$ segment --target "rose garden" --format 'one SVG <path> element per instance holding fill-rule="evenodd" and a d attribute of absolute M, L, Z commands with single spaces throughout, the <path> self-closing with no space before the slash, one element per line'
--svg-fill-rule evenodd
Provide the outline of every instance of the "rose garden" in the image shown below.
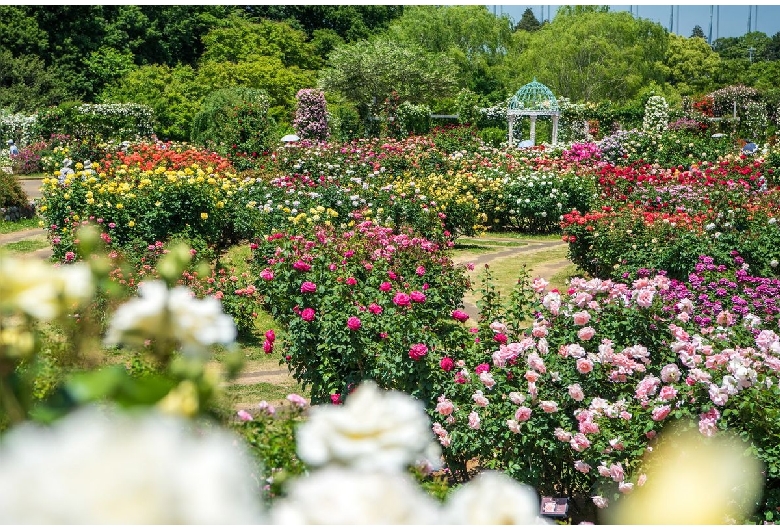
<path fill-rule="evenodd" d="M 0 447 L 0 518 L 6 522 L 271 523 L 531 524 L 557 521 L 540 513 L 540 496 L 567 500 L 568 512 L 558 523 L 773 523 L 780 515 L 780 306 L 779 148 L 768 135 L 746 152 L 739 140 L 777 126 L 777 109 L 752 131 L 758 92 L 731 86 L 681 108 L 670 108 L 661 96 L 650 96 L 635 127 L 616 122 L 597 125 L 585 107 L 560 101 L 560 141 L 522 148 L 481 135 L 476 123 L 420 127 L 428 115 L 408 104 L 378 137 L 340 141 L 330 138 L 325 99 L 315 90 L 299 92 L 295 128 L 300 140 L 284 144 L 271 137 L 263 98 L 230 107 L 219 137 L 203 145 L 158 141 L 145 122 L 145 110 L 86 109 L 82 133 L 32 138 L 21 150 L 47 173 L 34 209 L 53 252 L 52 263 L 8 254 L 0 255 L 0 397 L 3 432 Z M 552 288 L 545 278 L 531 277 L 518 259 L 515 286 L 502 292 L 485 266 L 474 283 L 451 255 L 461 238 L 485 233 L 559 234 L 577 271 L 564 289 Z M 280 405 L 263 402 L 250 412 L 225 405 L 220 385 L 239 374 L 251 344 L 279 362 L 305 390 Z M 21 208 L 27 202 L 13 176 L 0 177 Z M 83 487 L 79 502 L 65 502 L 54 489 Z M 712 119 L 718 108 L 739 108 L 741 120 Z M 479 316 L 471 319 L 462 301 L 475 292 Z M 66 157 L 74 162 L 72 173 L 59 175 Z M 146 475 L 135 469 L 139 461 L 152 468 Z M 470 109 L 489 118 L 495 109 Z M 96 134 L 98 122 L 114 132 Z"/>

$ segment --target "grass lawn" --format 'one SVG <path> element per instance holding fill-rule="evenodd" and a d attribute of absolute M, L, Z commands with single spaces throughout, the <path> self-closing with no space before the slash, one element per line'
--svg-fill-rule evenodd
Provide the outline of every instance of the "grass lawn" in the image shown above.
<path fill-rule="evenodd" d="M 37 238 L 35 239 L 31 239 L 0 245 L 0 250 L 4 250 L 13 253 L 28 253 L 45 248 L 49 248 L 49 242 L 45 239 Z"/>
<path fill-rule="evenodd" d="M 29 219 L 24 219 L 16 221 L 8 221 L 0 220 L 0 234 L 4 234 L 36 228 L 39 228 L 39 223 L 40 219 L 37 216 Z"/>

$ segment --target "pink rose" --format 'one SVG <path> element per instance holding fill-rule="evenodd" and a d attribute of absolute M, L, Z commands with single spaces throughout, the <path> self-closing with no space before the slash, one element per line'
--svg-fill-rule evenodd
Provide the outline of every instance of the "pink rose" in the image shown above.
<path fill-rule="evenodd" d="M 272 270 L 268 268 L 265 268 L 260 274 L 260 278 L 264 280 L 264 281 L 268 281 L 272 280 L 274 276 Z"/>
<path fill-rule="evenodd" d="M 558 411 L 558 406 L 556 402 L 554 401 L 542 401 L 538 404 L 542 410 L 547 413 L 553 413 Z"/>
<path fill-rule="evenodd" d="M 663 421 L 667 417 L 670 412 L 671 408 L 669 405 L 663 405 L 665 406 L 656 407 L 652 412 L 651 418 L 655 421 Z"/>
<path fill-rule="evenodd" d="M 532 414 L 532 410 L 528 407 L 523 406 L 518 408 L 515 414 L 515 419 L 520 422 L 528 421 Z"/>
<path fill-rule="evenodd" d="M 348 277 L 346 281 L 346 284 L 350 286 L 354 286 L 357 284 L 357 280 L 353 277 Z"/>
<path fill-rule="evenodd" d="M 315 316 L 315 310 L 311 308 L 305 308 L 301 313 L 301 318 L 305 321 L 309 322 L 314 320 Z"/>
<path fill-rule="evenodd" d="M 461 322 L 465 322 L 469 319 L 469 315 L 463 311 L 459 310 L 454 310 L 451 314 L 452 318 L 453 318 Z"/>
<path fill-rule="evenodd" d="M 286 398 L 290 403 L 298 407 L 303 408 L 307 405 L 306 399 L 299 395 L 295 394 L 289 394 Z"/>
<path fill-rule="evenodd" d="M 583 390 L 579 384 L 576 383 L 568 386 L 568 392 L 571 398 L 578 402 L 583 400 L 585 396 Z"/>
<path fill-rule="evenodd" d="M 576 362 L 576 368 L 578 372 L 582 374 L 586 374 L 592 371 L 593 367 L 593 363 L 589 359 L 583 358 L 579 358 Z"/>
<path fill-rule="evenodd" d="M 489 404 L 489 400 L 483 395 L 482 391 L 476 391 L 472 396 L 472 398 L 476 405 L 482 407 L 487 407 Z"/>
<path fill-rule="evenodd" d="M 600 509 L 604 509 L 608 507 L 609 503 L 607 498 L 600 496 L 594 496 L 593 498 L 592 496 L 593 503 Z"/>
<path fill-rule="evenodd" d="M 586 325 L 590 319 L 590 314 L 586 311 L 575 312 L 572 316 L 575 325 L 582 326 Z"/>
<path fill-rule="evenodd" d="M 244 410 L 242 409 L 237 412 L 237 416 L 243 421 L 252 421 L 253 419 L 252 415 Z"/>
<path fill-rule="evenodd" d="M 590 340 L 595 334 L 595 329 L 589 326 L 588 327 L 584 327 L 579 330 L 577 334 L 578 338 L 585 341 Z"/>
<path fill-rule="evenodd" d="M 317 286 L 312 282 L 306 281 L 301 284 L 301 288 L 300 289 L 301 293 L 312 293 L 316 292 Z"/>
<path fill-rule="evenodd" d="M 350 316 L 347 320 L 347 326 L 351 331 L 355 331 L 361 328 L 362 324 L 362 323 L 360 319 L 354 316 Z"/>
<path fill-rule="evenodd" d="M 417 291 L 412 291 L 409 295 L 409 297 L 413 303 L 424 303 L 426 300 L 426 296 L 424 293 Z"/>
<path fill-rule="evenodd" d="M 469 428 L 476 430 L 480 428 L 480 419 L 478 413 L 476 411 L 469 413 L 468 420 L 468 424 Z"/>
<path fill-rule="evenodd" d="M 440 396 L 436 408 L 436 412 L 445 416 L 452 414 L 454 410 L 454 406 L 452 402 L 444 397 L 445 396 Z"/>
<path fill-rule="evenodd" d="M 659 398 L 664 401 L 667 401 L 675 398 L 677 394 L 677 390 L 673 386 L 669 385 L 662 387 L 659 393 Z"/>
<path fill-rule="evenodd" d="M 273 344 L 267 340 L 265 342 L 264 340 L 263 348 L 265 353 L 268 354 L 272 353 L 273 349 Z"/>
<path fill-rule="evenodd" d="M 420 276 L 424 275 L 426 273 L 426 269 L 422 266 L 418 266 L 416 269 L 416 274 Z"/>
<path fill-rule="evenodd" d="M 427 354 L 428 350 L 427 345 L 419 343 L 412 346 L 409 351 L 409 357 L 414 360 L 417 361 L 423 358 Z"/>
<path fill-rule="evenodd" d="M 580 460 L 578 460 L 574 462 L 574 466 L 576 470 L 582 473 L 586 473 L 590 472 L 591 468 L 591 466 L 584 462 Z"/>
<path fill-rule="evenodd" d="M 383 312 L 383 308 L 377 304 L 375 303 L 371 303 L 368 308 L 369 312 L 370 312 L 375 315 L 380 314 Z"/>
<path fill-rule="evenodd" d="M 392 287 L 390 283 L 388 282 L 382 282 L 379 287 L 380 290 L 384 292 L 386 292 L 390 291 Z"/>
<path fill-rule="evenodd" d="M 489 364 L 485 363 L 483 363 L 476 366 L 474 371 L 476 372 L 474 373 L 480 374 L 484 372 L 489 372 L 490 368 Z"/>
<path fill-rule="evenodd" d="M 402 307 L 410 305 L 411 301 L 410 296 L 402 292 L 397 292 L 393 298 L 393 303 L 397 305 Z"/>
<path fill-rule="evenodd" d="M 452 359 L 448 357 L 445 357 L 441 359 L 440 364 L 441 369 L 447 372 L 451 371 L 454 367 L 454 363 Z"/>
<path fill-rule="evenodd" d="M 303 272 L 307 272 L 311 270 L 311 265 L 301 260 L 298 260 L 293 264 L 293 268 L 298 271 Z"/>
<path fill-rule="evenodd" d="M 330 395 L 330 399 L 332 404 L 335 405 L 340 405 L 343 403 L 341 398 L 341 394 L 339 393 L 335 393 Z"/>
<path fill-rule="evenodd" d="M 634 487 L 633 483 L 620 482 L 618 488 L 619 492 L 623 494 L 627 494 L 632 492 Z"/>
<path fill-rule="evenodd" d="M 574 451 L 581 452 L 591 446 L 590 442 L 584 434 L 580 433 L 575 433 L 569 443 Z"/>

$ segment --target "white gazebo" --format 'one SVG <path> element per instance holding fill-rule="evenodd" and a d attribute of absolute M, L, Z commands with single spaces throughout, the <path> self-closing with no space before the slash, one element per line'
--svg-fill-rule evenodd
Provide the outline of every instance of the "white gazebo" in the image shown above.
<path fill-rule="evenodd" d="M 552 116 L 552 135 L 551 144 L 557 144 L 558 122 L 560 115 L 560 109 L 556 99 L 551 90 L 546 86 L 538 82 L 534 78 L 532 82 L 521 87 L 509 101 L 507 113 L 510 145 L 514 145 L 513 135 L 515 123 L 519 118 L 527 115 L 530 119 L 530 140 L 532 146 L 536 144 L 536 120 L 538 116 Z"/>

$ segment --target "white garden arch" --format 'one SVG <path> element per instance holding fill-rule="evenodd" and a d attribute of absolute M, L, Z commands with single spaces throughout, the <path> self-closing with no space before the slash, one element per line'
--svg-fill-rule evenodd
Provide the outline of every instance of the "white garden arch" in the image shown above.
<path fill-rule="evenodd" d="M 509 101 L 507 112 L 508 127 L 509 131 L 508 136 L 510 145 L 514 145 L 514 131 L 515 125 L 522 117 L 526 116 L 530 117 L 530 141 L 533 146 L 536 142 L 536 121 L 538 116 L 552 116 L 552 132 L 551 144 L 557 144 L 558 124 L 560 113 L 560 108 L 554 95 L 548 87 L 538 82 L 534 78 L 532 82 L 521 87 Z"/>

